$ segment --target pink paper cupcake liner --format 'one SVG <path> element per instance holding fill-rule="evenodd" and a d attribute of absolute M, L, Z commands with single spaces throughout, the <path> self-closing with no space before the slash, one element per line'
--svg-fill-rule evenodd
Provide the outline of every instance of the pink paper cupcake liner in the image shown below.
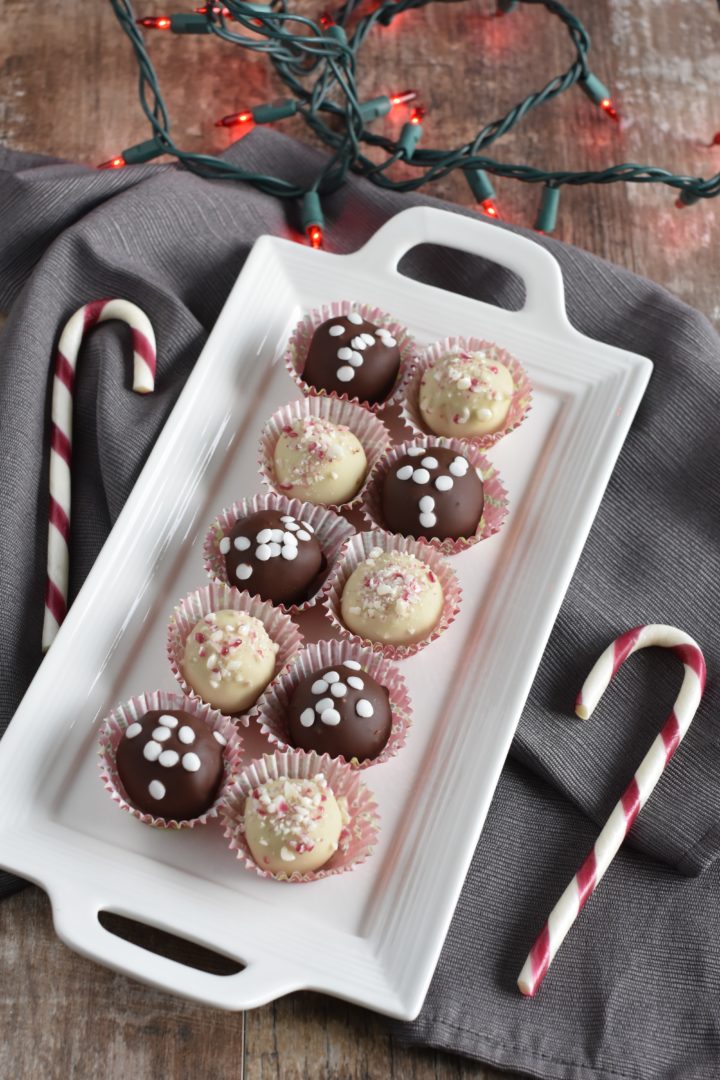
<path fill-rule="evenodd" d="M 532 398 L 532 386 L 526 372 L 518 360 L 506 350 L 489 341 L 473 338 L 449 337 L 427 347 L 415 365 L 405 388 L 405 396 L 401 411 L 402 419 L 419 435 L 434 435 L 422 417 L 419 406 L 419 395 L 420 385 L 424 372 L 443 356 L 453 349 L 471 352 L 491 350 L 498 362 L 509 368 L 515 387 L 506 421 L 498 431 L 480 436 L 455 437 L 465 444 L 471 443 L 482 449 L 488 449 L 509 433 L 519 427 L 530 411 Z"/>
<path fill-rule="evenodd" d="M 265 755 L 244 768 L 229 792 L 222 808 L 222 819 L 225 829 L 224 835 L 231 849 L 247 868 L 266 878 L 293 883 L 305 883 L 340 874 L 352 869 L 366 860 L 372 852 L 379 830 L 379 813 L 373 794 L 362 783 L 358 773 L 339 759 L 298 750 Z M 317 775 L 323 773 L 337 800 L 345 800 L 349 821 L 341 834 L 339 847 L 328 863 L 316 871 L 304 874 L 274 875 L 258 866 L 252 857 L 244 834 L 244 812 L 246 799 L 252 790 L 270 780 L 283 777 L 309 779 Z"/>
<path fill-rule="evenodd" d="M 388 690 L 392 716 L 392 726 L 387 744 L 376 758 L 360 762 L 356 758 L 348 761 L 341 755 L 336 759 L 345 762 L 353 769 L 360 770 L 386 762 L 396 755 L 405 744 L 412 719 L 412 708 L 405 681 L 398 669 L 380 654 L 349 641 L 325 640 L 307 646 L 293 661 L 288 671 L 277 680 L 259 700 L 256 715 L 262 734 L 281 751 L 291 749 L 288 740 L 287 708 L 292 694 L 300 682 L 315 671 L 330 666 L 340 665 L 347 660 L 357 661 L 365 672 Z"/>
<path fill-rule="evenodd" d="M 476 445 L 455 439 L 426 435 L 407 442 L 390 450 L 375 466 L 366 486 L 361 509 L 371 528 L 386 529 L 382 508 L 382 488 L 385 477 L 399 459 L 405 455 L 409 447 L 421 447 L 429 451 L 436 447 L 446 448 L 464 456 L 483 479 L 484 501 L 483 513 L 474 535 L 456 540 L 418 537 L 419 542 L 431 546 L 445 556 L 452 556 L 497 533 L 502 527 L 508 512 L 508 496 L 498 471 L 480 451 Z"/>
<path fill-rule="evenodd" d="M 367 471 L 365 480 L 353 498 L 342 504 L 330 504 L 323 508 L 334 510 L 348 510 L 360 503 L 369 474 L 390 445 L 390 435 L 385 425 L 374 413 L 358 405 L 331 396 L 309 396 L 281 407 L 272 416 L 263 429 L 260 440 L 259 451 L 260 474 L 263 482 L 278 494 L 288 496 L 288 492 L 282 490 L 275 477 L 274 464 L 274 451 L 281 434 L 296 420 L 312 416 L 321 418 L 337 425 L 343 425 L 350 429 L 362 445 L 367 459 Z"/>
<path fill-rule="evenodd" d="M 333 625 L 343 638 L 382 654 L 388 659 L 401 659 L 414 655 L 436 639 L 452 624 L 460 610 L 462 593 L 458 579 L 444 558 L 429 544 L 383 531 L 373 531 L 357 534 L 348 541 L 336 564 L 324 604 L 328 616 Z M 426 639 L 410 644 L 389 644 L 364 638 L 346 628 L 341 617 L 341 600 L 344 587 L 353 571 L 375 548 L 385 552 L 401 552 L 413 555 L 430 567 L 440 581 L 444 597 L 444 604 L 440 619 Z"/>
<path fill-rule="evenodd" d="M 288 615 L 271 604 L 223 583 L 216 583 L 192 592 L 179 602 L 172 613 L 168 627 L 167 654 L 173 674 L 185 694 L 190 698 L 202 702 L 201 696 L 188 685 L 182 672 L 182 663 L 187 637 L 198 621 L 214 611 L 230 609 L 246 613 L 262 622 L 268 635 L 278 646 L 273 680 L 284 670 L 302 646 L 303 639 L 300 630 Z M 245 714 L 233 716 L 235 720 L 247 727 L 256 705 L 252 705 Z"/>
<path fill-rule="evenodd" d="M 339 515 L 323 507 L 278 495 L 272 492 L 236 502 L 221 511 L 211 525 L 204 542 L 203 552 L 205 569 L 211 580 L 231 585 L 227 578 L 225 560 L 219 549 L 220 542 L 240 520 L 260 511 L 272 510 L 291 515 L 311 526 L 323 552 L 326 562 L 326 569 L 315 593 L 307 600 L 300 604 L 275 604 L 283 611 L 293 614 L 313 608 L 326 594 L 329 574 L 343 544 L 355 531 L 354 527 Z"/>
<path fill-rule="evenodd" d="M 417 353 L 417 346 L 405 328 L 394 320 L 392 316 L 371 305 L 339 301 L 324 305 L 308 313 L 296 326 L 289 340 L 284 359 L 289 373 L 303 394 L 331 397 L 359 404 L 364 408 L 376 412 L 401 400 L 406 383 L 412 371 Z M 316 329 L 328 319 L 346 315 L 354 311 L 359 313 L 362 317 L 378 326 L 385 326 L 396 339 L 400 355 L 400 367 L 396 381 L 390 393 L 384 401 L 379 403 L 369 403 L 349 394 L 338 394 L 313 387 L 303 379 L 302 374 L 311 340 Z"/>
<path fill-rule="evenodd" d="M 191 699 L 179 693 L 157 690 L 139 695 L 116 707 L 102 722 L 99 733 L 99 757 L 100 775 L 105 789 L 122 810 L 144 823 L 157 828 L 176 829 L 190 829 L 217 816 L 239 771 L 242 751 L 242 739 L 234 723 L 218 711 L 196 699 Z M 127 727 L 152 710 L 183 710 L 207 724 L 213 731 L 217 731 L 226 741 L 223 751 L 223 781 L 213 805 L 203 814 L 193 819 L 179 821 L 155 816 L 137 809 L 130 803 L 117 771 L 116 762 L 116 750 Z"/>

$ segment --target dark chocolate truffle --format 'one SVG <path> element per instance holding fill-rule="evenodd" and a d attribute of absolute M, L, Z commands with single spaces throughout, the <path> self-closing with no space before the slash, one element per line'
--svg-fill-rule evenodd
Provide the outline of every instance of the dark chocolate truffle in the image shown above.
<path fill-rule="evenodd" d="M 310 598 L 317 589 L 326 566 L 323 553 L 312 526 L 290 515 L 273 510 L 263 510 L 240 520 L 220 542 L 219 549 L 224 558 L 228 583 L 273 603 L 298 604 Z"/>
<path fill-rule="evenodd" d="M 323 323 L 315 330 L 308 352 L 303 372 L 304 380 L 317 389 L 343 394 L 372 404 L 384 401 L 394 386 L 400 366 L 400 354 L 396 340 L 389 331 L 366 320 L 355 311 L 345 315 L 332 318 Z"/>
<path fill-rule="evenodd" d="M 187 821 L 197 817 L 209 809 L 216 799 L 223 778 L 223 750 L 226 740 L 219 732 L 215 732 L 201 720 L 182 710 L 153 710 L 128 726 L 117 747 L 116 758 L 118 774 L 130 803 L 139 810 L 167 820 Z"/>
<path fill-rule="evenodd" d="M 322 668 L 303 679 L 294 690 L 288 708 L 289 741 L 294 747 L 342 757 L 348 761 L 374 759 L 383 749 L 390 735 L 392 720 L 388 691 L 365 671 L 357 661 L 347 660 L 334 665 Z"/>
<path fill-rule="evenodd" d="M 482 514 L 484 503 L 483 484 L 475 469 L 463 455 L 445 447 L 410 447 L 407 454 L 400 458 L 385 474 L 382 489 L 382 511 L 385 525 L 390 531 L 417 538 L 457 539 L 474 536 Z"/>

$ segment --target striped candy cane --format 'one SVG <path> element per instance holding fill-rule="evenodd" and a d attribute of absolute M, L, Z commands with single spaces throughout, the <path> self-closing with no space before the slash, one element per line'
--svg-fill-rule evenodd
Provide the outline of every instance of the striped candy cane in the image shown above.
<path fill-rule="evenodd" d="M 684 679 L 673 710 L 602 829 L 592 849 L 555 906 L 526 960 L 518 979 L 518 987 L 523 994 L 531 996 L 536 993 L 566 935 L 588 899 L 597 886 L 687 731 L 698 707 L 704 690 L 706 670 L 703 654 L 695 641 L 681 630 L 667 625 L 649 624 L 629 631 L 614 641 L 599 658 L 585 681 L 576 703 L 576 713 L 582 719 L 589 718 L 616 672 L 628 657 L 642 648 L 659 646 L 671 649 L 684 663 Z"/>
<path fill-rule="evenodd" d="M 80 348 L 85 333 L 97 323 L 115 319 L 127 323 L 131 328 L 133 344 L 133 391 L 144 394 L 153 392 L 156 366 L 156 349 L 154 332 L 148 318 L 135 304 L 123 299 L 106 299 L 88 303 L 74 313 L 63 329 L 56 354 L 52 398 L 51 445 L 49 480 L 50 497 L 46 589 L 42 644 L 43 652 L 49 648 L 67 611 L 71 498 L 72 423 L 75 372 Z"/>

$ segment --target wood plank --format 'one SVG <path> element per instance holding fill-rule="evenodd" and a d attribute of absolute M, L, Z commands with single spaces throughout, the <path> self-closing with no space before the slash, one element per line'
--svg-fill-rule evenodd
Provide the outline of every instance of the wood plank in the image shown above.
<path fill-rule="evenodd" d="M 500 1080 L 500 1075 L 468 1060 L 435 1051 L 404 1047 L 390 1036 L 383 1020 L 372 1013 L 317 994 L 296 994 L 246 1015 L 246 1080 L 389 1080 Z"/>
<path fill-rule="evenodd" d="M 54 934 L 48 898 L 34 886 L 0 903 L 0 1031 L 0 1076 L 19 1080 L 38 1080 L 38 1076 L 86 1080 L 147 1080 L 165 1077 L 175 1080 L 219 1080 L 232 1076 L 234 1080 L 242 1080 L 244 1016 L 198 1006 L 153 990 L 70 952 Z"/>

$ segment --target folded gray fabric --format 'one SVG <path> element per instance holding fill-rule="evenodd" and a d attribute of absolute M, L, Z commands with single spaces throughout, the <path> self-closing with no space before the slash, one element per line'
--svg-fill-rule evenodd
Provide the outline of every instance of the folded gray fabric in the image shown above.
<path fill-rule="evenodd" d="M 407 1038 L 455 1049 L 489 1062 L 549 1077 L 711 1077 L 720 1072 L 720 1035 L 716 1013 L 720 947 L 720 870 L 712 865 L 720 849 L 720 752 L 713 725 L 719 699 L 713 669 L 720 639 L 717 574 L 720 366 L 719 340 L 705 319 L 652 284 L 569 247 L 543 239 L 563 266 L 570 319 L 583 333 L 650 356 L 657 367 L 599 513 L 538 674 L 454 920 L 425 1008 L 416 1024 L 399 1026 Z M 1 341 L 0 377 L 0 582 L 6 610 L 0 633 L 0 729 L 4 731 L 40 659 L 47 507 L 47 444 L 51 359 L 61 326 L 76 307 L 91 299 L 120 294 L 147 310 L 160 341 L 157 390 L 150 403 L 131 395 L 124 329 L 109 324 L 93 330 L 82 358 L 76 401 L 71 594 L 78 590 L 126 498 L 255 238 L 266 232 L 285 235 L 298 225 L 293 209 L 242 185 L 206 182 L 174 167 L 143 166 L 107 173 L 0 150 L 0 309 L 10 313 Z M 664 719 L 680 683 L 680 666 L 663 654 L 638 656 L 622 671 L 591 721 L 573 717 L 573 700 L 596 656 L 619 631 L 647 620 L 676 623 L 698 638 L 705 650 L 711 677 L 705 701 L 674 761 L 633 829 L 627 846 L 574 929 L 536 1001 L 522 1000 L 513 981 L 536 933 Z M 504 306 L 517 307 L 522 293 L 514 276 L 472 256 L 424 246 L 407 255 L 402 268 L 408 275 Z M 335 251 L 355 250 L 390 214 L 426 200 L 384 192 L 355 179 L 326 203 L 329 241 Z M 317 167 L 315 153 L 270 131 L 256 131 L 229 152 L 237 161 L 301 180 Z M 5 874 L 0 891 L 18 886 Z"/>

